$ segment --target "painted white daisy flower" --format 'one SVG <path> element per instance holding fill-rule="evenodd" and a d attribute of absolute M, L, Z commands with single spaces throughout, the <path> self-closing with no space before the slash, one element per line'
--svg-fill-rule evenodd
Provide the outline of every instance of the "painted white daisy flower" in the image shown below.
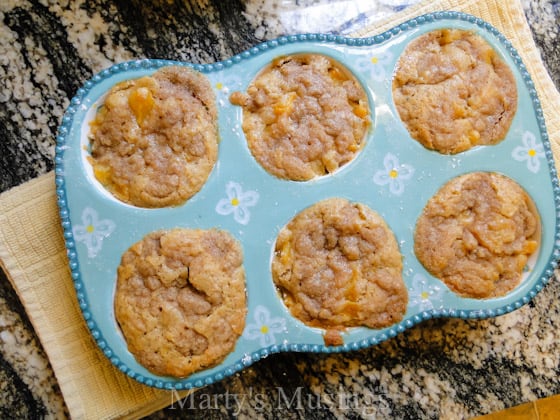
<path fill-rule="evenodd" d="M 421 274 L 415 274 L 412 280 L 412 287 L 410 291 L 410 304 L 414 307 L 418 307 L 419 312 L 433 309 L 441 306 L 441 304 L 443 289 L 436 285 L 430 285 L 425 277 Z"/>
<path fill-rule="evenodd" d="M 260 305 L 256 307 L 254 315 L 254 322 L 247 325 L 245 330 L 243 333 L 243 337 L 249 340 L 254 340 L 258 339 L 261 346 L 266 347 L 275 344 L 276 342 L 275 334 L 281 333 L 285 331 L 285 319 L 277 317 L 271 317 L 269 310 L 265 307 Z"/>
<path fill-rule="evenodd" d="M 392 64 L 393 58 L 393 53 L 389 50 L 384 50 L 386 51 L 379 52 L 360 59 L 356 61 L 356 65 L 361 71 L 368 72 L 372 80 L 378 81 L 382 81 L 386 79 L 388 75 L 390 75 L 392 71 L 388 71 L 388 67 Z"/>
<path fill-rule="evenodd" d="M 113 232 L 116 226 L 112 220 L 105 219 L 99 221 L 97 212 L 93 208 L 86 207 L 83 211 L 81 217 L 82 225 L 77 225 L 73 227 L 73 234 L 75 241 L 84 243 L 87 249 L 89 258 L 94 258 L 102 248 L 103 240 Z"/>
<path fill-rule="evenodd" d="M 241 76 L 234 74 L 229 74 L 228 76 L 216 82 L 214 86 L 218 99 L 218 105 L 223 106 L 229 105 L 229 97 L 231 92 L 242 89 L 241 82 Z"/>
<path fill-rule="evenodd" d="M 383 161 L 384 169 L 376 172 L 372 180 L 378 185 L 383 186 L 388 184 L 390 192 L 395 195 L 401 195 L 404 191 L 404 185 L 406 181 L 412 178 L 415 170 L 411 165 L 405 164 L 400 164 L 397 157 L 388 152 Z"/>
<path fill-rule="evenodd" d="M 259 196 L 256 191 L 243 191 L 241 185 L 233 181 L 229 181 L 226 186 L 226 192 L 227 198 L 221 199 L 216 206 L 216 212 L 221 215 L 228 215 L 233 213 L 234 218 L 239 224 L 247 225 L 250 220 L 250 213 L 248 208 L 254 206 L 258 202 Z"/>
<path fill-rule="evenodd" d="M 527 167 L 531 172 L 536 173 L 540 170 L 540 159 L 545 157 L 544 149 L 542 144 L 537 143 L 536 139 L 533 133 L 526 130 L 522 137 L 523 146 L 519 146 L 514 149 L 512 153 L 513 158 L 518 161 L 527 161 Z"/>

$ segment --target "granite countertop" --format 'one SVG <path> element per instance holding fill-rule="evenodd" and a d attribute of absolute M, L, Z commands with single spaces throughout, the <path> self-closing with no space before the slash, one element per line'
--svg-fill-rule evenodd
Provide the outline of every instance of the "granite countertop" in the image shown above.
<path fill-rule="evenodd" d="M 275 354 L 220 382 L 200 390 L 182 401 L 170 395 L 170 406 L 148 418 L 190 417 L 195 418 L 256 417 L 271 413 L 277 418 L 331 418 L 344 416 L 352 418 L 463 418 L 490 412 L 560 392 L 560 282 L 553 279 L 533 301 L 513 313 L 490 320 L 436 319 L 423 323 L 375 347 L 346 354 Z M 347 34 L 405 8 L 416 0 L 394 0 L 350 1 L 308 0 L 273 2 L 267 0 L 231 1 L 208 0 L 135 2 L 100 0 L 84 1 L 3 0 L 0 5 L 0 192 L 52 170 L 57 129 L 66 106 L 82 83 L 97 72 L 116 62 L 142 57 L 176 59 L 200 64 L 225 59 L 258 43 L 285 34 L 308 32 L 330 32 Z M 68 415 L 54 376 L 37 337 L 4 273 L 0 272 L 0 418 L 63 418 Z M 560 84 L 560 2 L 556 0 L 523 0 L 525 12 L 546 66 L 558 88 Z"/>

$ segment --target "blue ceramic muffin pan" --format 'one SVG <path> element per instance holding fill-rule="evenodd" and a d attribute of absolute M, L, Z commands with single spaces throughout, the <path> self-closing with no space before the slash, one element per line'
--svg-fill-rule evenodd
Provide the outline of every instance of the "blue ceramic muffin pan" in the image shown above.
<path fill-rule="evenodd" d="M 375 345 L 426 319 L 437 317 L 482 318 L 498 316 L 516 309 L 530 301 L 544 286 L 552 275 L 559 255 L 558 212 L 560 200 L 557 178 L 542 111 L 534 85 L 516 50 L 495 28 L 475 17 L 455 12 L 438 12 L 413 19 L 377 36 L 359 39 L 323 34 L 309 34 L 284 37 L 264 43 L 222 62 L 204 65 L 158 60 L 143 60 L 120 63 L 97 74 L 80 89 L 70 103 L 59 130 L 56 149 L 56 189 L 71 271 L 80 308 L 92 335 L 104 353 L 118 369 L 141 383 L 163 389 L 189 389 L 218 381 L 272 353 L 284 351 L 311 352 L 334 352 L 349 351 Z M 248 304 L 246 327 L 233 352 L 219 365 L 184 378 L 158 377 L 137 363 L 127 347 L 115 320 L 113 306 L 117 267 L 124 251 L 151 231 L 176 227 L 225 229 L 241 242 L 245 258 Z M 136 208 L 118 201 L 97 182 L 87 161 L 89 123 L 110 87 L 121 81 L 153 73 L 156 69 L 173 64 L 191 66 L 208 77 L 217 97 L 220 140 L 218 162 L 201 191 L 180 207 L 157 209 Z M 317 201 L 336 196 L 364 203 L 381 215 L 395 234 L 404 259 L 403 276 L 410 296 L 407 311 L 402 322 L 385 329 L 351 328 L 342 334 L 345 345 L 327 348 L 323 341 L 324 330 L 309 327 L 292 317 L 275 290 L 270 271 L 270 263 L 277 233 L 294 215 Z M 295 53 L 316 53 L 328 55 L 346 66 L 363 85 L 369 97 L 373 123 L 364 147 L 356 159 L 333 174 L 307 182 L 295 182 L 278 179 L 265 172 L 252 157 L 241 129 L 242 115 L 240 108 L 230 104 L 228 97 L 235 90 L 245 90 L 256 74 L 277 56 Z M 425 270 L 414 256 L 412 238 L 415 222 L 428 199 L 450 178 L 473 171 L 495 171 L 505 174 L 520 184 L 536 203 L 541 220 L 542 239 L 538 250 L 530 260 L 519 286 L 504 297 L 481 300 L 459 297 Z M 455 28 L 475 31 L 488 41 L 511 67 L 517 81 L 518 108 L 506 138 L 499 145 L 478 147 L 455 155 L 443 155 L 426 149 L 412 139 L 397 115 L 391 93 L 392 77 L 399 56 L 410 41 L 422 34 L 439 28 Z"/>

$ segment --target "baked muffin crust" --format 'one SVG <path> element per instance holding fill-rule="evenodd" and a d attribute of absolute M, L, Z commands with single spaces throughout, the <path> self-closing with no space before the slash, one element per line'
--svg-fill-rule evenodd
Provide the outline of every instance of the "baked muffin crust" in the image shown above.
<path fill-rule="evenodd" d="M 456 29 L 442 29 L 423 34 L 408 45 L 399 59 L 393 81 L 393 99 L 399 115 L 412 137 L 427 148 L 446 154 L 453 154 L 465 151 L 477 145 L 494 145 L 505 138 L 517 108 L 517 90 L 515 78 L 509 67 L 483 38 L 473 32 Z"/>
<path fill-rule="evenodd" d="M 205 76 L 187 67 L 171 66 L 156 71 L 153 75 L 122 82 L 112 88 L 91 124 L 91 161 L 95 178 L 119 200 L 139 207 L 156 208 L 180 205 L 199 191 L 206 181 L 217 159 L 218 143 L 217 112 L 213 90 Z"/>
<path fill-rule="evenodd" d="M 416 256 L 429 272 L 441 280 L 454 292 L 465 297 L 480 298 L 489 298 L 505 295 L 519 284 L 523 270 L 529 257 L 538 248 L 539 232 L 539 218 L 534 203 L 524 190 L 513 180 L 503 175 L 490 172 L 473 172 L 450 180 L 429 200 L 417 222 L 414 237 L 414 248 Z"/>
<path fill-rule="evenodd" d="M 355 77 L 344 67 L 329 57 L 316 54 L 299 54 L 277 58 L 253 80 L 246 92 L 234 92 L 229 99 L 233 104 L 243 106 L 242 126 L 252 155 L 265 170 L 276 177 L 297 181 L 304 181 L 333 172 L 353 159 L 362 147 L 370 124 L 370 110 L 366 93 Z"/>
<path fill-rule="evenodd" d="M 363 204 L 350 202 L 341 198 L 331 198 L 319 202 L 305 209 L 294 217 L 280 232 L 276 241 L 272 265 L 272 275 L 281 297 L 293 315 L 308 325 L 327 329 L 325 344 L 342 344 L 334 333 L 347 327 L 362 326 L 373 328 L 383 328 L 400 321 L 406 310 L 408 295 L 402 276 L 402 258 L 394 235 L 382 218 L 375 212 Z"/>
<path fill-rule="evenodd" d="M 128 249 L 123 255 L 119 266 L 114 306 L 116 318 L 125 338 L 129 350 L 138 362 L 157 375 L 183 377 L 220 363 L 233 349 L 244 327 L 247 309 L 242 250 L 238 242 L 227 232 L 216 230 L 193 230 L 177 228 L 172 230 L 152 232 Z"/>

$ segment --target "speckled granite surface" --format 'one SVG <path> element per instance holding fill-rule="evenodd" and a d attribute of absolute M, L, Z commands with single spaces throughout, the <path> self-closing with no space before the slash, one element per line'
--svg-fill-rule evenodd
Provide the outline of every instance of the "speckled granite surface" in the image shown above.
<path fill-rule="evenodd" d="M 275 354 L 240 373 L 181 400 L 170 394 L 170 407 L 149 418 L 189 417 L 196 418 L 255 417 L 294 418 L 462 418 L 497 410 L 540 397 L 560 393 L 560 285 L 558 280 L 550 282 L 534 301 L 515 312 L 489 321 L 430 320 L 376 347 L 344 355 Z M 270 0 L 232 1 L 71 1 L 3 0 L 0 6 L 0 192 L 52 169 L 56 131 L 63 111 L 78 87 L 93 74 L 115 62 L 142 57 L 179 59 L 199 63 L 225 59 L 261 41 L 287 33 L 308 32 L 336 32 L 346 34 L 400 10 L 415 0 L 377 0 L 370 2 L 311 0 L 275 2 Z M 0 272 L 0 418 L 64 418 L 67 414 L 54 377 L 37 338 L 4 274 Z M 560 0 L 523 0 L 525 12 L 546 65 L 556 85 L 560 87 Z"/>

